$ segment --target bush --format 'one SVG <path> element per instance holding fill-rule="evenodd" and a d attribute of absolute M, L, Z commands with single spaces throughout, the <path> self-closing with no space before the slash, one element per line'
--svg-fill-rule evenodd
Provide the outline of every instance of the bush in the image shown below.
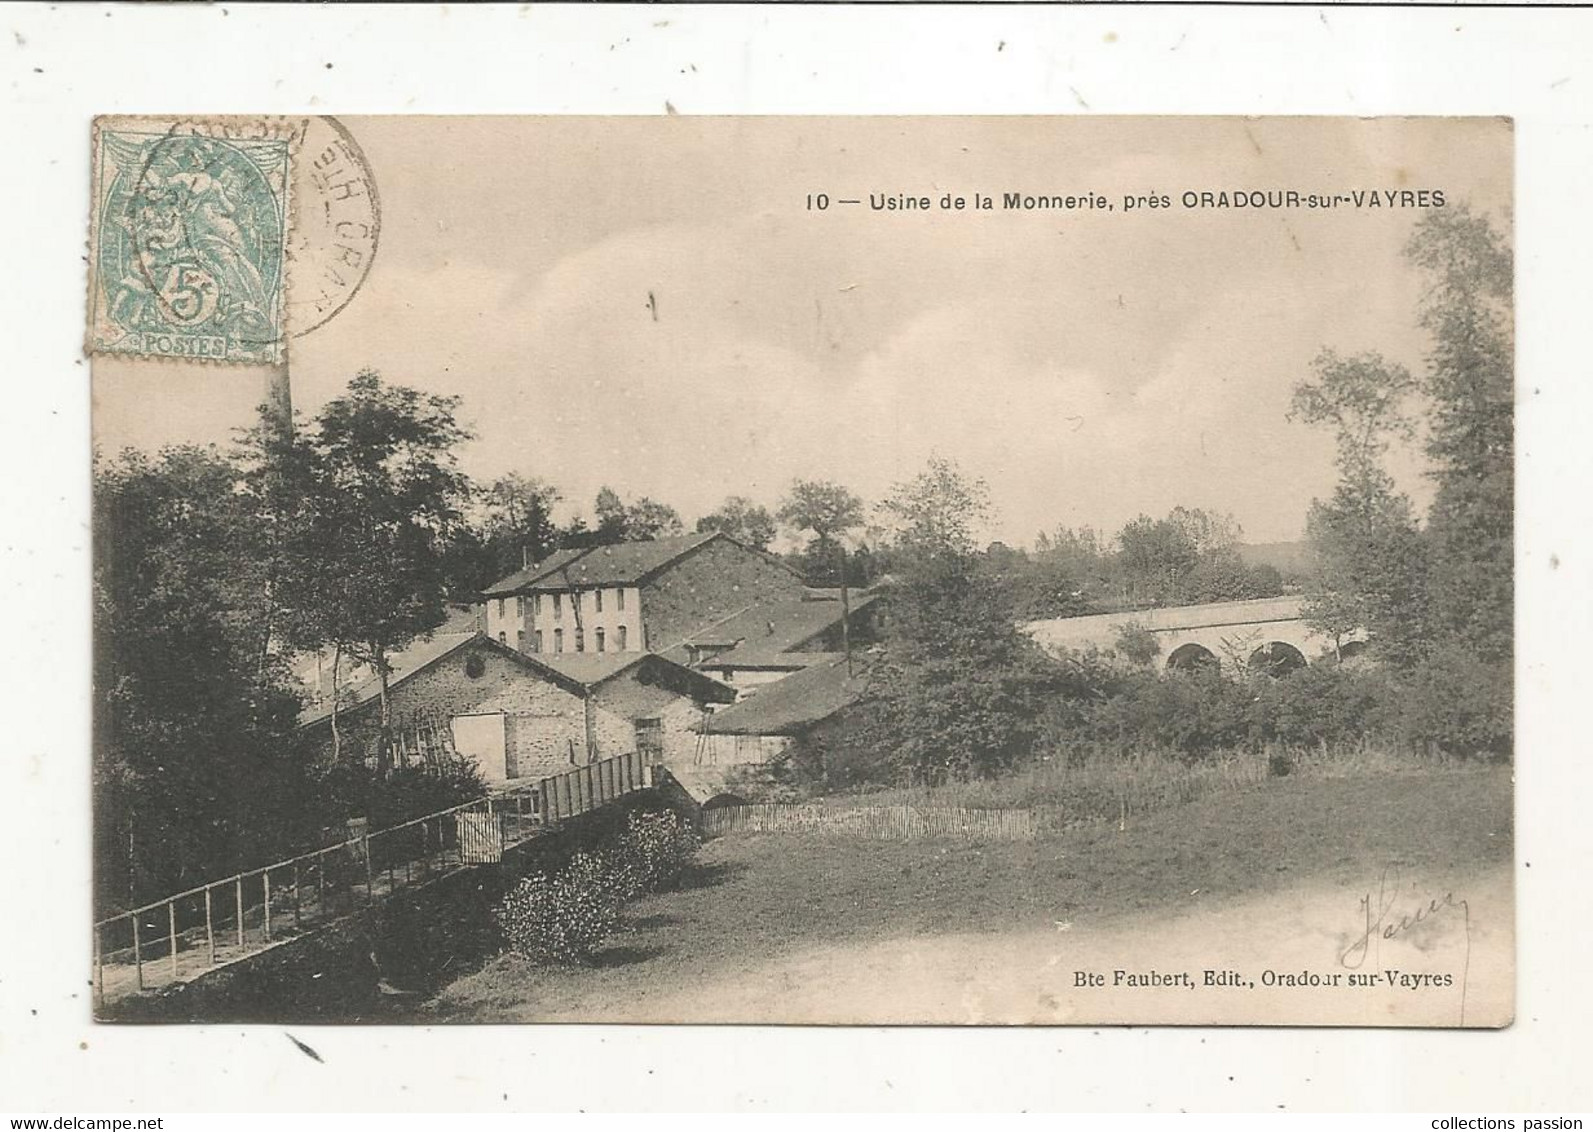
<path fill-rule="evenodd" d="M 599 852 L 581 851 L 554 875 L 536 874 L 518 881 L 493 911 L 510 950 L 534 961 L 567 964 L 589 963 L 597 950 L 617 928 L 621 905 L 637 896 L 675 884 L 700 847 L 698 835 L 671 811 L 630 814 L 626 828 L 609 848 Z"/>
<path fill-rule="evenodd" d="M 511 951 L 534 961 L 564 964 L 589 963 L 596 950 L 615 931 L 623 898 L 607 863 L 597 854 L 581 852 L 553 876 L 538 873 L 520 880 L 503 898 L 494 913 Z"/>
<path fill-rule="evenodd" d="M 701 843 L 696 831 L 686 825 L 671 810 L 646 813 L 632 813 L 624 830 L 609 853 L 611 867 L 619 890 L 628 898 L 677 884 L 682 873 L 698 852 Z"/>

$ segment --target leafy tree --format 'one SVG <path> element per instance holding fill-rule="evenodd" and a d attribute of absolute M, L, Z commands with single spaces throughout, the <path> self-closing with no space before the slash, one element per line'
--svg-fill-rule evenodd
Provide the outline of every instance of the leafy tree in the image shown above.
<path fill-rule="evenodd" d="M 265 647 L 277 602 L 266 594 L 268 531 L 258 522 L 239 467 L 215 449 L 170 448 L 153 457 L 129 451 L 115 461 L 95 463 L 93 508 L 95 877 L 100 908 L 131 906 L 259 859 L 265 850 L 297 837 L 310 789 L 306 755 L 296 740 L 297 699 L 279 650 Z"/>
<path fill-rule="evenodd" d="M 714 531 L 724 533 L 757 550 L 767 550 L 777 533 L 776 522 L 767 509 L 743 496 L 735 495 L 727 498 L 719 509 L 698 519 L 695 530 L 700 533 Z"/>
<path fill-rule="evenodd" d="M 1011 587 L 1002 582 L 1002 562 L 1013 553 L 980 554 L 974 538 L 990 515 L 987 485 L 938 456 L 924 473 L 898 486 L 881 508 L 897 520 L 895 553 L 902 577 L 892 605 L 892 627 L 881 662 L 870 670 L 862 736 L 883 770 L 924 782 L 992 775 L 1015 764 L 1030 751 L 1039 733 L 1039 704 L 1056 685 L 1061 674 L 1016 627 Z"/>
<path fill-rule="evenodd" d="M 1381 463 L 1391 443 L 1412 438 L 1415 428 L 1403 405 L 1416 386 L 1408 371 L 1371 352 L 1347 358 L 1325 349 L 1313 362 L 1313 379 L 1295 385 L 1290 415 L 1311 424 L 1327 424 L 1335 430 L 1339 481 L 1330 500 L 1313 502 L 1307 521 L 1307 533 L 1315 565 L 1315 578 L 1305 609 L 1307 620 L 1337 642 L 1357 629 L 1365 629 L 1373 643 L 1390 659 L 1408 661 L 1425 649 L 1424 622 L 1426 554 L 1409 499 L 1397 489 Z"/>
<path fill-rule="evenodd" d="M 837 539 L 864 524 L 864 509 L 862 500 L 843 486 L 829 481 L 796 479 L 777 513 L 778 520 L 798 532 L 812 532 L 821 549 L 828 554 L 845 554 Z"/>
<path fill-rule="evenodd" d="M 908 561 L 921 569 L 943 564 L 954 571 L 963 569 L 976 550 L 978 532 L 989 523 L 992 513 L 988 486 L 983 480 L 966 475 L 953 460 L 933 455 L 925 471 L 901 485 L 880 506 L 895 521 L 897 548 Z"/>
<path fill-rule="evenodd" d="M 1113 647 L 1115 652 L 1136 667 L 1149 668 L 1161 653 L 1161 645 L 1154 632 L 1135 620 L 1119 626 Z"/>
<path fill-rule="evenodd" d="M 1426 448 L 1438 489 L 1427 521 L 1433 556 L 1429 583 L 1434 631 L 1474 652 L 1482 660 L 1507 666 L 1513 654 L 1513 529 L 1514 397 L 1511 251 L 1488 220 L 1464 207 L 1431 213 L 1418 224 L 1405 252 L 1428 275 L 1429 284 L 1421 310 L 1421 324 L 1433 337 L 1422 388 L 1432 407 Z"/>
<path fill-rule="evenodd" d="M 374 371 L 364 370 L 351 381 L 347 394 L 325 405 L 303 445 L 313 513 L 304 540 L 290 550 L 296 564 L 297 604 L 321 641 L 376 672 L 380 683 L 379 775 L 390 771 L 389 656 L 441 623 L 445 617 L 446 546 L 460 520 L 470 484 L 456 466 L 455 448 L 471 434 L 456 421 L 457 398 L 423 394 L 409 387 L 385 385 Z"/>
<path fill-rule="evenodd" d="M 684 534 L 684 525 L 679 514 L 674 508 L 643 496 L 625 509 L 625 529 L 627 540 L 638 541 L 678 536 Z"/>
<path fill-rule="evenodd" d="M 596 530 L 599 544 L 605 544 L 626 541 L 627 535 L 625 506 L 619 494 L 605 484 L 599 491 L 595 500 L 594 509 L 598 524 Z"/>
<path fill-rule="evenodd" d="M 1125 582 L 1128 600 L 1133 604 L 1178 604 L 1183 600 L 1188 577 L 1199 563 L 1198 549 L 1187 529 L 1172 520 L 1154 520 L 1142 514 L 1124 526 L 1117 536 L 1119 565 Z"/>
<path fill-rule="evenodd" d="M 683 522 L 675 509 L 646 497 L 627 505 L 613 489 L 603 486 L 598 493 L 594 508 L 598 523 L 592 544 L 601 545 L 629 541 L 644 541 L 684 534 Z M 582 545 L 568 541 L 565 545 Z"/>
<path fill-rule="evenodd" d="M 502 576 L 544 559 L 554 548 L 558 532 L 552 518 L 552 510 L 562 498 L 557 488 L 538 478 L 511 473 L 495 480 L 482 494 L 484 509 L 482 526 L 496 576 Z"/>

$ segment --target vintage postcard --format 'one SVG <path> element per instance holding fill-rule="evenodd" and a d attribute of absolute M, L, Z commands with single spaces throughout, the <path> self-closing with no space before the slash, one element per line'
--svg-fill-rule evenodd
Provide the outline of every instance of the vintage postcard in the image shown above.
<path fill-rule="evenodd" d="M 101 118 L 93 128 L 86 342 L 93 370 L 95 663 L 93 1002 L 103 1021 L 1162 1024 L 1502 1027 L 1513 1021 L 1513 129 L 1497 118 L 200 117 Z"/>

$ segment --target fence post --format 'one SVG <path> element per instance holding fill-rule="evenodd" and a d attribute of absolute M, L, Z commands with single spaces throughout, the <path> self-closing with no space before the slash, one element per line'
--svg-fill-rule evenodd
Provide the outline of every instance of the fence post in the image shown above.
<path fill-rule="evenodd" d="M 271 941 L 271 918 L 269 868 L 262 872 L 263 892 L 263 922 L 264 938 L 267 943 Z"/>
<path fill-rule="evenodd" d="M 170 956 L 170 965 L 173 978 L 175 979 L 178 973 L 177 960 L 177 950 L 178 946 L 174 900 L 167 900 L 168 910 L 169 940 Z"/>
<path fill-rule="evenodd" d="M 293 861 L 292 884 L 293 906 L 293 919 L 295 930 L 299 929 L 301 925 L 300 890 L 300 867 L 298 859 Z"/>
<path fill-rule="evenodd" d="M 240 950 L 245 947 L 244 908 L 242 886 L 242 878 L 240 874 L 235 880 L 236 916 L 236 924 L 237 944 Z"/>
<path fill-rule="evenodd" d="M 368 833 L 363 839 L 364 859 L 367 882 L 367 904 L 373 903 L 374 899 L 373 880 L 373 869 L 370 851 L 370 839 Z"/>
<path fill-rule="evenodd" d="M 137 912 L 131 916 L 133 924 L 133 945 L 137 987 L 141 992 L 144 988 L 144 981 L 142 969 L 140 916 Z"/>
<path fill-rule="evenodd" d="M 324 850 L 317 855 L 317 898 L 318 908 L 322 915 L 327 914 L 325 890 L 325 854 Z"/>
<path fill-rule="evenodd" d="M 211 889 L 207 886 L 204 891 L 206 933 L 207 943 L 208 965 L 213 967 L 216 963 L 216 952 L 213 922 L 212 899 Z"/>

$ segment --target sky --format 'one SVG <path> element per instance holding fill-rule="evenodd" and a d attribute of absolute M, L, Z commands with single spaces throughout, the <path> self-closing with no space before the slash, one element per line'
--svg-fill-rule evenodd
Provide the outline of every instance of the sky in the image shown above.
<path fill-rule="evenodd" d="M 837 479 L 873 503 L 940 453 L 988 482 L 996 512 L 988 536 L 1027 546 L 1039 531 L 1087 524 L 1109 532 L 1141 513 L 1162 516 L 1178 504 L 1233 514 L 1252 543 L 1300 538 L 1309 502 L 1333 489 L 1332 436 L 1286 419 L 1291 389 L 1320 350 L 1374 351 L 1419 371 L 1427 342 L 1416 322 L 1423 282 L 1400 254 L 1420 209 L 1186 209 L 1185 190 L 1434 190 L 1508 225 L 1513 146 L 1507 122 L 1480 119 L 670 118 L 347 118 L 380 187 L 382 236 L 368 280 L 342 314 L 289 345 L 294 408 L 310 416 L 366 366 L 390 381 L 457 396 L 476 437 L 461 454 L 464 468 L 483 480 L 512 470 L 548 479 L 565 494 L 564 515 L 587 512 L 600 485 L 673 504 L 689 524 L 733 493 L 775 505 L 794 477 Z M 100 449 L 217 442 L 250 421 L 265 379 L 253 368 L 95 358 L 95 440 Z M 867 201 L 871 194 L 943 195 L 993 195 L 994 210 L 883 212 L 858 204 L 808 209 L 808 194 Z M 1114 210 L 1006 211 L 1005 193 L 1103 195 Z M 1421 504 L 1430 494 L 1416 450 L 1394 454 L 1394 471 Z M 1174 207 L 1124 211 L 1125 195 L 1164 195 Z"/>

